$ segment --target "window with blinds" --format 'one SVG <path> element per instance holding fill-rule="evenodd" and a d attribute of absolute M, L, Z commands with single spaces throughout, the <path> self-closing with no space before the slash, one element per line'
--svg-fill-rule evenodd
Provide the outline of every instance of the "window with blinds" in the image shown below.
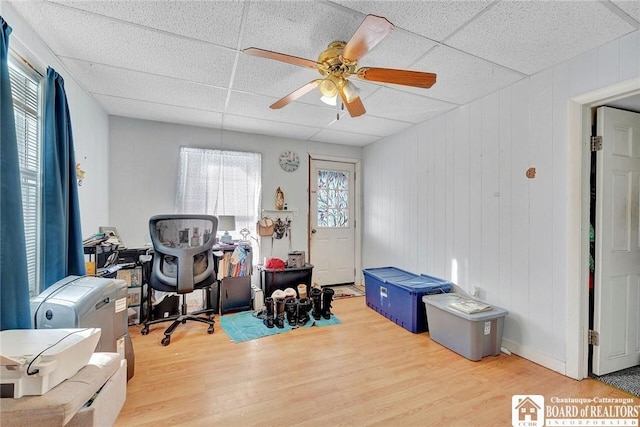
<path fill-rule="evenodd" d="M 41 76 L 10 56 L 9 65 L 9 71 L 13 100 L 19 161 L 21 178 L 26 250 L 30 296 L 39 294 L 39 261 L 38 244 L 40 224 L 41 164 L 41 141 L 40 134 L 41 112 L 41 93 L 40 88 Z"/>

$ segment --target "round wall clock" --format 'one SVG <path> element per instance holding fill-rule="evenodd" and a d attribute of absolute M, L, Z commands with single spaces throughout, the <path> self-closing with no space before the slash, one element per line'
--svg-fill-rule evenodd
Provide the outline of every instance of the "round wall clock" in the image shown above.
<path fill-rule="evenodd" d="M 283 170 L 290 172 L 294 172 L 299 167 L 300 161 L 298 154 L 292 151 L 285 151 L 280 155 L 279 159 L 279 163 Z"/>

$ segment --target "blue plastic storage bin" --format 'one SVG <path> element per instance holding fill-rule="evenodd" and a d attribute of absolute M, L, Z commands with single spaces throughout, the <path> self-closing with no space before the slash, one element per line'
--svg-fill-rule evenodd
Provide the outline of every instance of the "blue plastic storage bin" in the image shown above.
<path fill-rule="evenodd" d="M 395 267 L 381 267 L 379 268 L 371 268 L 363 270 L 365 280 L 366 296 L 366 305 L 377 312 L 413 333 L 420 333 L 428 330 L 425 307 L 422 301 L 422 296 L 434 294 L 451 292 L 452 282 L 426 275 L 417 275 Z"/>

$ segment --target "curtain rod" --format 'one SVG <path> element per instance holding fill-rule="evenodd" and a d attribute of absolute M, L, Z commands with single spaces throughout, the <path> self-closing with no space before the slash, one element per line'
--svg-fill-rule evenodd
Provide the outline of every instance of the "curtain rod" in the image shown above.
<path fill-rule="evenodd" d="M 29 62 L 29 61 L 16 51 L 10 47 L 9 50 L 10 48 L 11 53 L 15 56 L 41 77 L 44 78 L 45 76 Z"/>

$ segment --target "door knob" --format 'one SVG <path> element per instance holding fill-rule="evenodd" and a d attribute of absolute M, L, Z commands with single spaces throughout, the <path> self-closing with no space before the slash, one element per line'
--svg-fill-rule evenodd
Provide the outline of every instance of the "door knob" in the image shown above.
<path fill-rule="evenodd" d="M 315 234 L 317 231 L 314 227 L 311 231 L 312 234 Z"/>

